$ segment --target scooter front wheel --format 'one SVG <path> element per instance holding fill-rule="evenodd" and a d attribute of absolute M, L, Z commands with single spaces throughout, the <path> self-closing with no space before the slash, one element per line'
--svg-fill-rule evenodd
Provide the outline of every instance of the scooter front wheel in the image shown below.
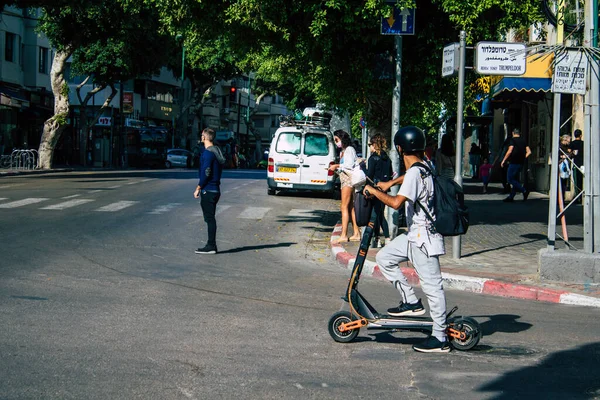
<path fill-rule="evenodd" d="M 335 314 L 331 317 L 329 321 L 328 326 L 329 333 L 333 340 L 340 343 L 346 343 L 350 342 L 354 340 L 358 334 L 360 329 L 355 329 L 342 332 L 338 329 L 341 325 L 354 321 L 350 312 L 344 311 L 340 311 Z"/>
<path fill-rule="evenodd" d="M 456 349 L 462 351 L 466 351 L 471 349 L 477 345 L 482 337 L 482 333 L 481 328 L 478 322 L 472 318 L 468 317 L 459 317 L 449 321 L 449 327 L 461 333 L 464 333 L 464 339 L 454 337 L 449 334 L 449 339 L 452 346 Z"/>

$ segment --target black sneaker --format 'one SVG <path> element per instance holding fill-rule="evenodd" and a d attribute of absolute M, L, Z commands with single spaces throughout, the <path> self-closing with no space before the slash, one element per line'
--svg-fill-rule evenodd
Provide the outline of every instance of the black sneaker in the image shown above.
<path fill-rule="evenodd" d="M 425 311 L 420 298 L 417 303 L 400 303 L 398 307 L 391 308 L 387 310 L 389 315 L 394 316 L 417 316 L 425 314 Z"/>
<path fill-rule="evenodd" d="M 509 196 L 509 197 L 506 198 L 502 201 L 505 202 L 514 202 L 514 199 Z"/>
<path fill-rule="evenodd" d="M 208 246 L 208 245 L 202 248 L 198 248 L 195 252 L 197 254 L 216 254 L 217 252 L 217 248 L 213 246 Z"/>
<path fill-rule="evenodd" d="M 528 197 L 530 193 L 530 191 L 528 190 L 524 192 L 523 193 L 523 201 L 527 201 Z"/>
<path fill-rule="evenodd" d="M 429 336 L 423 343 L 413 345 L 413 349 L 418 352 L 431 353 L 447 353 L 451 351 L 451 347 L 447 341 L 442 342 L 433 336 Z"/>

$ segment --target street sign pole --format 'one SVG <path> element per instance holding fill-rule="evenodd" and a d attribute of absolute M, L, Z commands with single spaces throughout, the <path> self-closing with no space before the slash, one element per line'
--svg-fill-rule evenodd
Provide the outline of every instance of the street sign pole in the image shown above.
<path fill-rule="evenodd" d="M 403 47 L 402 36 L 397 35 L 395 39 L 396 60 L 395 67 L 395 87 L 393 92 L 392 107 L 391 138 L 389 142 L 391 146 L 391 150 L 389 154 L 392 165 L 393 172 L 395 177 L 399 176 L 400 172 L 400 162 L 399 155 L 394 144 L 394 139 L 395 133 L 399 130 L 400 126 L 401 87 L 402 63 L 402 45 Z M 399 211 L 387 206 L 388 211 L 386 217 L 388 224 L 390 233 L 392 240 L 396 235 L 398 231 L 399 220 L 398 222 Z M 397 196 L 400 187 L 396 185 L 391 188 L 391 196 Z"/>
<path fill-rule="evenodd" d="M 462 188 L 462 172 L 463 134 L 463 122 L 464 100 L 465 73 L 466 41 L 466 32 L 461 30 L 459 37 L 459 60 L 458 83 L 457 113 L 455 167 L 455 175 L 454 179 Z M 461 259 L 461 236 L 459 235 L 453 237 L 453 259 Z"/>

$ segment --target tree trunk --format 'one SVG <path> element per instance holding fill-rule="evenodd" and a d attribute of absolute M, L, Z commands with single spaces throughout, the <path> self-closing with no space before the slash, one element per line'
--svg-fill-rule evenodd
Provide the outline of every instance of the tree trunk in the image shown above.
<path fill-rule="evenodd" d="M 73 51 L 70 47 L 63 50 L 57 51 L 53 60 L 50 76 L 51 80 L 51 85 L 54 97 L 54 115 L 45 121 L 39 149 L 39 165 L 41 169 L 52 169 L 54 150 L 59 139 L 67 124 L 67 120 L 69 113 L 69 88 L 64 76 L 67 59 L 72 55 Z"/>

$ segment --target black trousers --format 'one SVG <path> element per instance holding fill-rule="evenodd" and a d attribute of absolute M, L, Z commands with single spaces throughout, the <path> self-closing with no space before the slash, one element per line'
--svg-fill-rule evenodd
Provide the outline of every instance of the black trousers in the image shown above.
<path fill-rule="evenodd" d="M 201 205 L 203 213 L 204 221 L 206 222 L 208 230 L 208 235 L 207 246 L 212 247 L 216 247 L 216 235 L 217 227 L 215 215 L 216 211 L 216 207 L 218 202 L 220 198 L 220 193 L 211 191 L 201 190 Z"/>

